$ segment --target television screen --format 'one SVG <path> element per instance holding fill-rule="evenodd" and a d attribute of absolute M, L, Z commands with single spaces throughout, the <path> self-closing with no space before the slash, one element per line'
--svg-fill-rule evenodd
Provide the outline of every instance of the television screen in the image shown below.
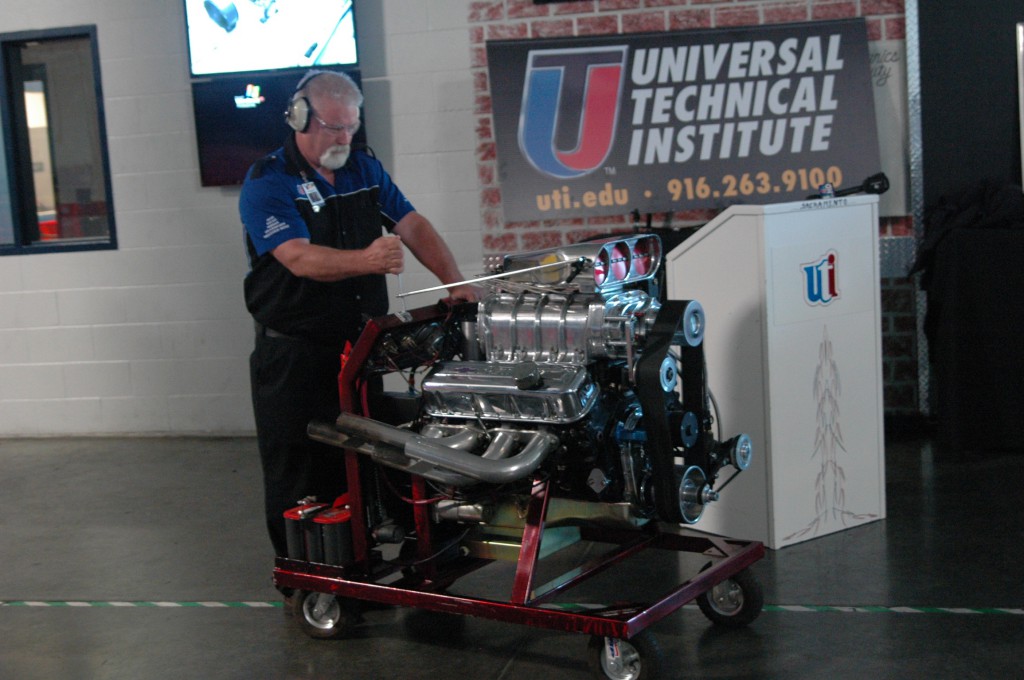
<path fill-rule="evenodd" d="M 186 28 L 191 75 L 195 77 L 310 67 L 341 66 L 353 67 L 358 65 L 353 0 L 185 0 Z"/>
<path fill-rule="evenodd" d="M 284 120 L 284 113 L 303 72 L 293 72 L 243 76 L 229 76 L 193 81 L 192 91 L 202 186 L 241 185 L 248 169 L 254 161 L 282 145 L 290 131 Z M 353 145 L 366 145 L 365 126 L 362 126 L 353 141 Z M 359 83 L 359 71 L 345 71 Z"/>

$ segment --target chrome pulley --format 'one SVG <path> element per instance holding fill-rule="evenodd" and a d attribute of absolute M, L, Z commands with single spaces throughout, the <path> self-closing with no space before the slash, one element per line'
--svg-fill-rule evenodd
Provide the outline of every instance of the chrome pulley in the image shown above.
<path fill-rule="evenodd" d="M 748 469 L 751 463 L 753 456 L 753 444 L 749 435 L 745 434 L 740 434 L 728 442 L 729 446 L 728 451 L 728 460 L 737 470 L 742 471 Z"/>
<path fill-rule="evenodd" d="M 661 387 L 664 392 L 668 393 L 675 389 L 678 378 L 678 371 L 675 358 L 671 356 L 666 356 L 662 362 L 659 374 Z"/>
<path fill-rule="evenodd" d="M 691 300 L 687 304 L 683 312 L 680 322 L 680 328 L 684 340 L 689 347 L 696 347 L 702 344 L 705 330 L 705 313 L 701 304 L 695 300 Z"/>
<path fill-rule="evenodd" d="M 695 524 L 701 517 L 707 503 L 718 500 L 719 496 L 710 486 L 707 482 L 707 476 L 699 466 L 694 465 L 687 468 L 682 477 L 679 485 L 678 494 L 680 513 L 684 522 L 688 524 Z"/>

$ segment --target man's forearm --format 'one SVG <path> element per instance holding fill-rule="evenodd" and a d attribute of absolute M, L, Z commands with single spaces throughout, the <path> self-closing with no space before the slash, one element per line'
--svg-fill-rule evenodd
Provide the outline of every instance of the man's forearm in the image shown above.
<path fill-rule="evenodd" d="M 456 283 L 465 280 L 451 251 L 441 236 L 427 219 L 417 213 L 410 213 L 395 226 L 394 232 L 400 236 L 403 242 L 420 262 L 444 284 Z"/>
<path fill-rule="evenodd" d="M 367 248 L 359 250 L 343 250 L 312 244 L 304 239 L 294 239 L 281 244 L 272 253 L 291 273 L 297 276 L 323 282 L 330 282 L 367 274 L 397 273 L 402 267 L 401 249 L 397 241 L 387 238 L 376 241 Z"/>

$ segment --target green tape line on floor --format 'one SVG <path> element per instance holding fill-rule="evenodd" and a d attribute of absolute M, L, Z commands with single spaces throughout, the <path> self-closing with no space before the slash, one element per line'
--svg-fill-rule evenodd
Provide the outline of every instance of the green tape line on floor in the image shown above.
<path fill-rule="evenodd" d="M 771 612 L 787 612 L 836 613 L 884 613 L 907 614 L 995 614 L 1024 615 L 1024 609 L 1012 608 L 990 608 L 928 607 L 888 606 L 862 605 L 857 606 L 823 605 L 765 605 L 762 611 Z"/>
<path fill-rule="evenodd" d="M 0 600 L 0 607 L 61 608 L 241 608 L 281 608 L 284 603 L 265 601 L 67 601 L 45 600 Z M 793 613 L 879 613 L 902 614 L 941 614 L 1024 615 L 1024 608 L 997 608 L 993 607 L 977 608 L 923 606 L 922 607 L 859 605 L 788 605 L 766 604 L 762 610 L 766 612 Z"/>
<path fill-rule="evenodd" d="M 89 607 L 96 608 L 192 608 L 281 608 L 284 603 L 276 602 L 248 601 L 244 602 L 220 601 L 50 601 L 28 600 L 26 601 L 0 601 L 0 607 L 33 607 L 44 608 L 48 607 L 61 608 Z"/>

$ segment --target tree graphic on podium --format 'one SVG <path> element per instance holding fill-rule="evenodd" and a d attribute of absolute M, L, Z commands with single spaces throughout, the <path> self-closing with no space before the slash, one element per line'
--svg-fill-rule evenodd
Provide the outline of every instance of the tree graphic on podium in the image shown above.
<path fill-rule="evenodd" d="M 823 529 L 838 524 L 846 527 L 848 520 L 859 522 L 876 516 L 872 514 L 858 514 L 846 509 L 846 478 L 841 458 L 849 455 L 844 445 L 841 425 L 840 398 L 842 389 L 840 376 L 827 326 L 825 326 L 818 352 L 818 361 L 813 380 L 813 394 L 816 405 L 816 429 L 811 459 L 819 462 L 815 479 L 815 500 L 814 517 L 806 527 L 787 536 L 786 541 L 817 536 Z"/>

